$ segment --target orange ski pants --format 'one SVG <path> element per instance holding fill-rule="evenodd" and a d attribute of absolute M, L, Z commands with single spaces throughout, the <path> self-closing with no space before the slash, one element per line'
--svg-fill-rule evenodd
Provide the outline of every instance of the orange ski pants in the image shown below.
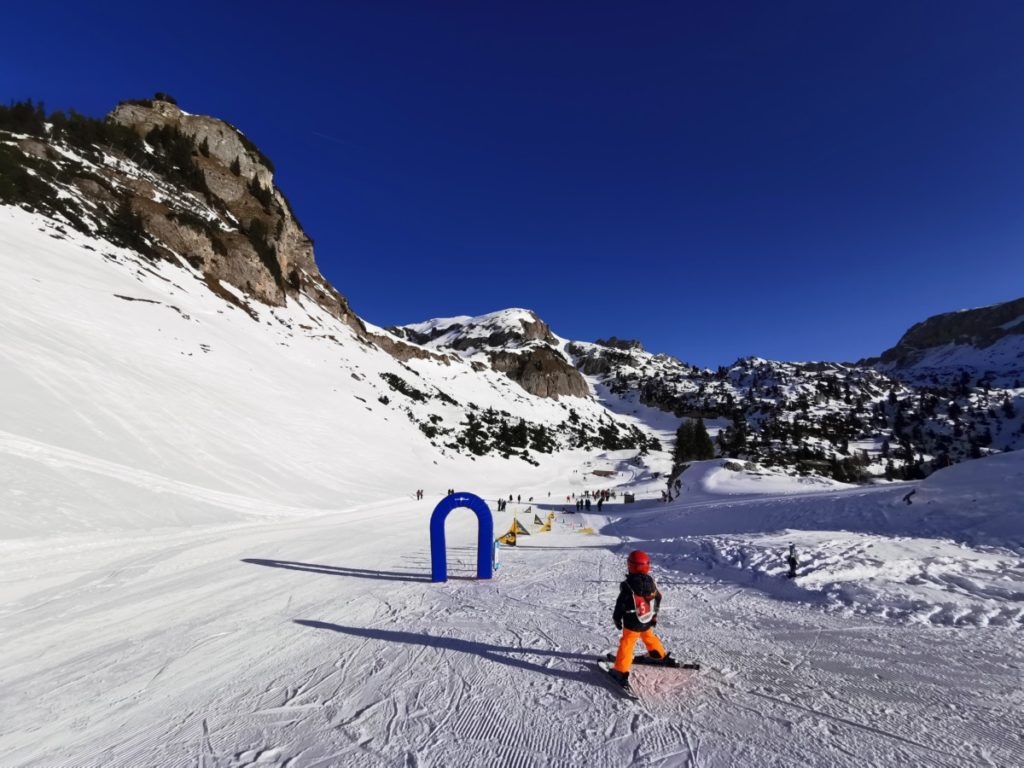
<path fill-rule="evenodd" d="M 634 649 L 637 639 L 641 640 L 649 653 L 656 652 L 662 657 L 666 656 L 664 646 L 651 629 L 640 632 L 627 629 L 623 629 L 614 665 L 615 669 L 623 673 L 629 673 L 633 662 Z"/>

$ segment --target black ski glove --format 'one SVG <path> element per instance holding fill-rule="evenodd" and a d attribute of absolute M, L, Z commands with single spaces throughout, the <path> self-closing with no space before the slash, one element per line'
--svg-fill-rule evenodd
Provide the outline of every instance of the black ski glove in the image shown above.
<path fill-rule="evenodd" d="M 614 622 L 617 629 L 620 630 L 622 629 L 622 621 L 618 619 L 617 618 Z"/>
<path fill-rule="evenodd" d="M 657 616 L 656 616 L 652 618 L 651 622 L 651 626 L 653 627 L 657 626 Z"/>

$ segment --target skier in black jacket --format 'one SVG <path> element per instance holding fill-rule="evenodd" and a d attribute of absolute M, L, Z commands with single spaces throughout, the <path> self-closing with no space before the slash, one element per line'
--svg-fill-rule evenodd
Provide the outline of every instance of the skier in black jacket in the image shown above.
<path fill-rule="evenodd" d="M 619 595 L 613 613 L 613 620 L 617 629 L 621 629 L 622 633 L 614 665 L 610 673 L 616 681 L 626 686 L 633 661 L 633 652 L 637 639 L 642 640 L 651 658 L 661 663 L 669 663 L 670 656 L 652 629 L 657 623 L 657 614 L 663 597 L 650 573 L 650 562 L 646 553 L 638 550 L 630 553 L 627 560 L 627 579 L 621 583 Z"/>

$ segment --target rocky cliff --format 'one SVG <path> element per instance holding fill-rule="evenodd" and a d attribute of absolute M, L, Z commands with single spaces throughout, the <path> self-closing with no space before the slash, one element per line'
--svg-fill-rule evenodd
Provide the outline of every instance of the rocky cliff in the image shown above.
<path fill-rule="evenodd" d="M 981 308 L 945 313 L 933 316 L 912 326 L 900 339 L 897 345 L 883 352 L 879 359 L 883 362 L 908 362 L 925 350 L 949 344 L 972 345 L 983 349 L 1008 336 L 1024 334 L 1024 297 L 1013 301 Z"/>
<path fill-rule="evenodd" d="M 952 377 L 971 381 L 1019 388 L 1024 380 L 1024 298 L 986 307 L 936 315 L 914 325 L 903 335 L 895 346 L 887 350 L 878 358 L 862 362 L 906 379 L 929 384 L 940 384 Z"/>
<path fill-rule="evenodd" d="M 88 234 L 96 234 L 155 258 L 182 260 L 201 272 L 210 288 L 244 308 L 245 301 L 221 285 L 222 281 L 255 301 L 279 307 L 290 298 L 311 300 L 363 335 L 366 329 L 341 295 L 321 275 L 314 258 L 313 243 L 301 227 L 282 192 L 275 186 L 272 163 L 240 131 L 220 119 L 186 113 L 168 96 L 161 94 L 152 99 L 122 102 L 102 121 L 71 113 L 46 115 L 22 104 L 5 109 L 0 134 L 0 169 L 10 176 L 10 184 L 0 186 L 0 201 L 19 204 L 55 217 Z"/>
<path fill-rule="evenodd" d="M 170 143 L 167 137 L 183 137 L 191 144 L 192 188 L 217 214 L 217 222 L 207 220 L 205 226 L 196 227 L 194 222 L 180 216 L 172 203 L 151 194 L 145 184 L 138 184 L 132 206 L 142 218 L 145 229 L 170 249 L 185 256 L 206 274 L 235 286 L 265 303 L 278 306 L 291 297 L 305 295 L 356 329 L 365 330 L 345 299 L 321 276 L 314 258 L 313 243 L 298 222 L 282 192 L 275 186 L 272 163 L 235 127 L 217 118 L 186 113 L 173 103 L 156 99 L 139 102 L 122 102 L 110 114 L 107 120 L 131 129 L 151 146 L 163 147 Z"/>
<path fill-rule="evenodd" d="M 359 358 L 387 358 L 368 376 L 349 366 L 352 381 L 378 381 L 378 389 L 360 394 L 359 401 L 402 413 L 440 450 L 520 454 L 527 442 L 541 452 L 563 447 L 644 448 L 653 444 L 635 425 L 611 424 L 612 413 L 641 413 L 640 404 L 682 417 L 713 419 L 720 453 L 856 481 L 872 476 L 914 477 L 951 461 L 1024 446 L 1024 299 L 993 307 L 935 316 L 913 327 L 882 358 L 855 365 L 773 362 L 751 357 L 711 372 L 668 356 L 649 354 L 638 341 L 612 337 L 593 344 L 561 340 L 534 312 L 522 309 L 440 319 L 385 330 L 366 325 L 318 271 L 312 245 L 274 181 L 274 165 L 241 132 L 222 120 L 186 113 L 165 95 L 119 104 L 104 121 L 57 113 L 47 115 L 29 102 L 0 108 L 0 201 L 46 215 L 52 238 L 63 239 L 69 226 L 89 235 L 101 256 L 152 274 L 175 263 L 175 284 L 193 279 L 205 297 L 207 288 L 255 318 L 275 317 L 294 334 L 309 333 Z M 322 310 L 348 329 L 314 329 L 297 317 Z M 130 259 L 105 248 L 104 240 L 135 252 Z"/>
<path fill-rule="evenodd" d="M 391 328 L 391 332 L 400 337 L 435 350 L 451 350 L 468 359 L 478 361 L 506 375 L 529 393 L 540 397 L 557 399 L 564 396 L 589 397 L 590 391 L 585 379 L 560 350 L 561 342 L 552 332 L 549 326 L 530 310 L 508 309 L 475 317 L 464 316 L 431 320 L 423 323 Z"/>

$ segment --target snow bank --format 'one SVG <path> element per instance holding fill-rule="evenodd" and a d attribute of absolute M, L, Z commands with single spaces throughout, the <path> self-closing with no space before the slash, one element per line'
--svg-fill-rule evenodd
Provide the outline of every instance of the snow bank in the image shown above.
<path fill-rule="evenodd" d="M 781 495 L 796 494 L 851 487 L 847 484 L 821 477 L 794 477 L 781 471 L 768 469 L 752 463 L 723 459 L 694 462 L 681 476 L 685 493 L 709 495 L 760 495 L 764 494 Z"/>
<path fill-rule="evenodd" d="M 814 487 L 796 479 L 728 470 L 721 461 L 699 462 L 685 472 L 682 497 L 671 504 L 649 504 L 623 513 L 601 532 L 622 536 L 660 556 L 658 566 L 756 589 L 782 600 L 807 603 L 851 615 L 873 615 L 896 622 L 962 626 L 1024 627 L 1024 452 L 1014 452 L 965 463 L 935 473 L 924 482 L 864 487 L 840 486 L 808 493 Z M 796 579 L 786 579 L 786 553 L 790 543 L 797 547 L 800 565 Z"/>
<path fill-rule="evenodd" d="M 742 537 L 725 536 L 661 541 L 651 547 L 665 554 L 661 566 L 752 588 L 782 600 L 807 603 L 849 616 L 875 616 L 895 622 L 955 626 L 1024 626 L 1024 559 L 1006 550 L 974 548 L 947 540 L 882 536 L 836 531 L 790 531 L 773 534 L 758 534 Z M 799 562 L 796 578 L 788 579 L 786 557 L 790 543 L 795 545 Z"/>
<path fill-rule="evenodd" d="M 456 430 L 469 405 L 515 413 L 552 428 L 568 417 L 569 405 L 529 395 L 503 375 L 458 361 L 411 360 L 404 363 L 354 337 L 352 330 L 314 304 L 290 300 L 284 308 L 252 304 L 255 319 L 213 294 L 187 265 L 148 261 L 133 253 L 62 228 L 51 220 L 11 207 L 0 207 L 0 270 L 5 276 L 5 299 L 0 305 L 0 487 L 0 537 L 7 538 L 223 524 L 353 509 L 359 505 L 410 496 L 417 487 L 434 494 L 456 485 L 490 495 L 528 492 L 557 478 L 562 489 L 587 452 L 565 451 L 534 466 L 518 459 L 461 455 L 425 438 L 423 423 Z M 572 404 L 582 420 L 595 425 L 606 413 L 598 403 L 582 399 Z M 447 395 L 412 399 L 384 379 L 401 379 L 422 393 Z M 611 483 L 595 477 L 594 487 Z"/>
<path fill-rule="evenodd" d="M 952 530 L 959 530 L 972 541 L 1006 546 L 1024 551 L 1024 451 L 1015 451 L 959 464 L 937 472 L 924 481 L 910 499 L 912 506 L 921 511 L 930 521 L 945 521 Z"/>

